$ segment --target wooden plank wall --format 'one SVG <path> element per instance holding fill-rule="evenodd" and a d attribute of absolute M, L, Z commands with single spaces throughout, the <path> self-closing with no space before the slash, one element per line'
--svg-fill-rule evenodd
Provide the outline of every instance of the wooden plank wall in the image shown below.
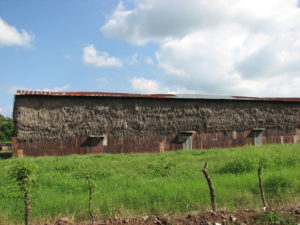
<path fill-rule="evenodd" d="M 60 139 L 40 141 L 38 142 L 18 142 L 16 138 L 13 138 L 13 155 L 16 156 L 17 149 L 23 149 L 24 155 L 33 156 L 38 156 L 53 155 L 60 156 L 74 154 L 103 153 L 155 153 L 178 150 L 178 149 L 182 149 L 182 144 L 178 140 L 178 134 L 171 134 L 173 135 L 163 136 L 159 135 L 150 137 L 138 137 L 134 136 L 124 137 L 115 137 L 112 135 L 107 135 L 107 146 L 103 146 L 103 140 L 97 144 L 92 146 L 83 145 L 87 139 L 87 137 L 82 137 L 66 140 Z M 221 148 L 248 145 L 254 145 L 254 139 L 250 130 L 246 130 L 244 131 L 218 132 L 214 133 L 207 133 L 203 132 L 199 134 L 195 133 L 192 137 L 193 143 L 193 149 L 200 149 Z M 263 144 L 279 143 L 294 143 L 296 132 L 292 132 L 288 133 L 280 130 L 265 130 L 263 133 Z M 300 136 L 296 136 L 297 143 L 300 143 Z"/>

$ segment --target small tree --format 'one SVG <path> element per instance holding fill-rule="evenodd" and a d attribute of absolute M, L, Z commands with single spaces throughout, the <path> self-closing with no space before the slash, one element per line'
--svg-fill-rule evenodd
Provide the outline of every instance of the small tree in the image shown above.
<path fill-rule="evenodd" d="M 20 159 L 14 167 L 12 167 L 10 172 L 12 177 L 16 182 L 20 189 L 24 194 L 25 212 L 25 225 L 29 225 L 30 211 L 31 210 L 30 205 L 31 202 L 29 194 L 30 193 L 30 189 L 34 176 L 34 171 L 36 170 L 36 166 L 30 163 Z"/>

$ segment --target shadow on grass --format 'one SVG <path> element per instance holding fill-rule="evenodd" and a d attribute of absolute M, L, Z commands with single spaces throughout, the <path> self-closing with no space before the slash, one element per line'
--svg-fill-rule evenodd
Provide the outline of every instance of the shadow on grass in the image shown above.
<path fill-rule="evenodd" d="M 12 156 L 12 152 L 11 151 L 7 151 L 3 152 L 0 151 L 0 160 L 3 159 L 1 160 L 6 159 L 13 157 Z"/>

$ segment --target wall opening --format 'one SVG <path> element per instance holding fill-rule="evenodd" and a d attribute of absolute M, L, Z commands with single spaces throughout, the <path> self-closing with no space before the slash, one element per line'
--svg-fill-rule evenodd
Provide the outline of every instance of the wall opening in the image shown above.
<path fill-rule="evenodd" d="M 182 143 L 182 149 L 187 150 L 192 150 L 193 148 L 193 143 L 192 138 L 194 133 L 197 133 L 194 131 L 184 131 L 179 133 L 179 142 Z"/>
<path fill-rule="evenodd" d="M 86 140 L 81 144 L 81 147 L 93 147 L 97 146 L 102 142 L 103 147 L 104 146 L 107 146 L 107 135 L 101 135 L 97 136 L 95 135 L 91 135 L 89 136 L 88 136 Z"/>
<path fill-rule="evenodd" d="M 264 128 L 255 128 L 251 131 L 253 131 L 254 141 L 254 145 L 257 146 L 261 146 L 263 144 L 262 140 Z"/>

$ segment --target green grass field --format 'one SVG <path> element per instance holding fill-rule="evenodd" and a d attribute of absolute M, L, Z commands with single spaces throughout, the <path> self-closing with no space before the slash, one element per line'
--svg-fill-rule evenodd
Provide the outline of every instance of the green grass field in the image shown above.
<path fill-rule="evenodd" d="M 260 163 L 265 164 L 262 175 L 267 199 L 271 206 L 276 207 L 296 204 L 300 199 L 300 145 L 270 145 L 258 147 L 250 146 L 228 149 L 199 150 L 170 152 L 161 154 L 127 154 L 113 155 L 109 154 L 89 155 L 76 155 L 61 157 L 43 157 L 33 158 L 29 157 L 22 159 L 37 165 L 36 180 L 31 190 L 32 202 L 32 221 L 36 223 L 40 222 L 53 221 L 58 218 L 67 216 L 75 221 L 89 220 L 89 215 L 87 210 L 88 200 L 88 188 L 85 180 L 81 172 L 83 168 L 89 172 L 97 184 L 97 188 L 93 196 L 93 202 L 97 218 L 117 217 L 126 217 L 146 215 L 160 215 L 168 213 L 182 214 L 210 209 L 210 200 L 208 187 L 202 172 L 204 162 L 208 161 L 208 170 L 213 180 L 216 192 L 217 207 L 224 209 L 238 209 L 242 208 L 255 209 L 262 208 L 257 175 L 257 168 Z M 24 208 L 21 194 L 16 185 L 10 177 L 8 171 L 20 159 L 3 157 L 0 154 L 0 224 L 17 224 L 23 222 Z"/>

